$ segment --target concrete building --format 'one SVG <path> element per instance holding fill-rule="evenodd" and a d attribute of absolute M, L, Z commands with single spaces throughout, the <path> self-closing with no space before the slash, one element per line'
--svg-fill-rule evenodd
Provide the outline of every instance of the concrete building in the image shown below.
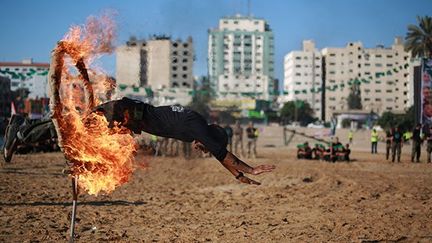
<path fill-rule="evenodd" d="M 265 20 L 248 16 L 243 16 L 237 15 L 233 17 L 225 17 L 219 20 L 219 27 L 209 30 L 208 49 L 208 66 L 210 81 L 214 87 L 219 98 L 234 98 L 244 96 L 268 100 L 272 98 L 274 87 L 274 41 L 273 33 L 268 24 Z"/>
<path fill-rule="evenodd" d="M 409 107 L 409 69 L 408 67 L 410 62 L 409 55 L 404 49 L 402 38 L 397 37 L 390 49 L 380 45 L 375 48 L 364 48 L 361 42 L 353 42 L 342 48 L 325 48 L 322 50 L 323 62 L 323 77 L 325 88 L 325 120 L 329 122 L 334 112 L 348 111 L 348 105 L 347 100 L 353 83 L 357 83 L 361 93 L 362 110 L 374 112 L 380 115 L 385 111 L 402 112 Z"/>
<path fill-rule="evenodd" d="M 6 77 L 10 79 L 10 90 L 14 91 L 21 88 L 29 90 L 29 98 L 33 99 L 40 98 L 44 98 L 48 97 L 48 93 L 47 76 L 49 68 L 49 63 L 34 63 L 32 59 L 26 59 L 21 62 L 0 62 L 0 75 Z"/>
<path fill-rule="evenodd" d="M 12 97 L 12 92 L 10 89 L 10 84 L 11 82 L 9 78 L 2 76 L 0 76 L 0 119 L 4 118 L 5 117 L 10 117 Z"/>
<path fill-rule="evenodd" d="M 175 88 L 191 88 L 194 82 L 193 71 L 193 67 L 194 55 L 192 38 L 190 37 L 184 42 L 180 40 L 171 40 L 171 38 L 163 36 L 156 36 L 148 40 L 138 40 L 131 38 L 125 45 L 121 46 L 116 49 L 116 79 L 118 84 L 139 87 L 151 87 L 152 89 Z"/>
<path fill-rule="evenodd" d="M 284 91 L 285 95 L 281 96 L 280 103 L 282 104 L 288 101 L 300 100 L 305 101 L 310 104 L 311 107 L 314 111 L 314 116 L 321 119 L 322 113 L 322 94 L 321 90 L 322 86 L 322 64 L 321 53 L 316 49 L 313 41 L 309 40 L 305 40 L 303 43 L 303 50 L 299 51 L 292 51 L 285 56 L 284 61 Z M 302 91 L 306 89 L 306 93 Z"/>

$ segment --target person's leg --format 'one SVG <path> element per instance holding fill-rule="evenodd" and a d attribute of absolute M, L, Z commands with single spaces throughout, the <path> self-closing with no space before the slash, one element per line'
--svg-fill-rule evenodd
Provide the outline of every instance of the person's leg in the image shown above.
<path fill-rule="evenodd" d="M 23 132 L 19 131 L 18 136 L 22 142 L 28 144 L 35 143 L 55 138 L 56 136 L 54 125 L 51 120 L 47 121 L 39 122 L 32 124 L 30 128 L 26 128 Z"/>
<path fill-rule="evenodd" d="M 414 159 L 416 151 L 416 141 L 413 140 L 411 150 L 411 162 L 414 162 Z"/>
<path fill-rule="evenodd" d="M 432 147 L 428 145 L 427 148 L 426 152 L 427 150 L 427 163 L 431 163 L 431 155 Z"/>
<path fill-rule="evenodd" d="M 396 152 L 396 143 L 394 143 L 391 145 L 392 149 L 392 162 L 395 162 Z"/>
<path fill-rule="evenodd" d="M 238 149 L 239 141 L 236 135 L 234 138 L 234 154 L 237 154 L 238 156 Z"/>
<path fill-rule="evenodd" d="M 247 145 L 247 154 L 248 158 L 250 158 L 251 150 L 251 141 L 252 143 L 251 139 L 248 138 Z"/>
<path fill-rule="evenodd" d="M 388 160 L 390 153 L 390 144 L 387 143 L 386 146 L 386 160 Z"/>
<path fill-rule="evenodd" d="M 420 162 L 421 150 L 421 144 L 419 143 L 418 142 L 416 154 L 417 155 L 416 160 L 417 164 L 418 163 Z"/>
<path fill-rule="evenodd" d="M 253 155 L 255 159 L 257 155 L 256 146 L 257 140 L 255 137 L 253 140 L 253 152 L 254 154 Z"/>
<path fill-rule="evenodd" d="M 401 148 L 401 143 L 398 143 L 397 146 L 397 158 L 398 162 L 400 162 L 401 154 L 401 150 L 402 146 Z"/>
<path fill-rule="evenodd" d="M 5 161 L 5 162 L 9 163 L 11 161 L 14 151 L 15 153 L 16 148 L 20 141 L 17 135 L 21 126 L 24 124 L 25 120 L 24 116 L 16 114 L 11 117 L 5 131 L 3 149 L 3 157 Z"/>

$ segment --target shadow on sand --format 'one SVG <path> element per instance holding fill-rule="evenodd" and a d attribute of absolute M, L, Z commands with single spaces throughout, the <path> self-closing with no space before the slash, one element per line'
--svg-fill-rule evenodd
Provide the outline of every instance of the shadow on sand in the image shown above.
<path fill-rule="evenodd" d="M 78 201 L 78 205 L 100 206 L 114 206 L 112 205 L 119 206 L 137 206 L 146 204 L 146 202 L 140 201 L 131 202 L 122 200 L 118 200 L 110 201 L 104 200 L 106 201 L 94 201 L 82 202 Z M 0 202 L 0 206 L 4 207 L 25 206 L 72 206 L 72 202 Z"/>

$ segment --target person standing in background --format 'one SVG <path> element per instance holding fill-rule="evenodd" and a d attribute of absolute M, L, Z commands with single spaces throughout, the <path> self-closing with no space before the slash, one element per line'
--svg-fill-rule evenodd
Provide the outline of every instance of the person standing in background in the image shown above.
<path fill-rule="evenodd" d="M 232 151 L 232 147 L 233 149 L 232 142 L 233 134 L 233 130 L 229 124 L 230 123 L 227 123 L 224 128 L 226 133 L 227 133 L 228 139 L 228 149 L 231 153 Z"/>
<path fill-rule="evenodd" d="M 419 159 L 421 154 L 421 142 L 422 144 L 421 131 L 422 126 L 419 122 L 419 124 L 417 124 L 413 130 L 412 135 L 412 145 L 411 158 L 411 162 L 414 162 L 414 157 L 416 163 L 419 163 Z"/>
<path fill-rule="evenodd" d="M 351 129 L 348 134 L 349 144 L 352 144 L 353 138 L 353 132 Z"/>
<path fill-rule="evenodd" d="M 376 129 L 373 129 L 371 133 L 371 153 L 373 154 L 375 153 L 376 155 L 377 151 L 378 137 L 378 131 L 377 133 Z"/>
<path fill-rule="evenodd" d="M 243 129 L 239 121 L 236 121 L 233 131 L 234 143 L 234 153 L 236 154 L 240 154 L 243 156 L 244 156 L 243 139 Z M 240 145 L 241 153 L 239 153 L 238 148 Z"/>
<path fill-rule="evenodd" d="M 248 157 L 250 157 L 252 151 L 253 155 L 252 153 L 253 158 L 256 158 L 256 153 L 257 155 L 256 149 L 257 131 L 258 130 L 254 127 L 253 122 L 249 122 L 248 128 L 246 129 L 246 133 L 248 141 L 247 145 L 248 147 Z"/>
<path fill-rule="evenodd" d="M 399 126 L 398 128 L 397 126 L 392 135 L 392 162 L 395 162 L 395 158 L 397 155 L 397 162 L 400 162 L 401 153 L 402 145 L 403 147 L 402 131 L 401 133 Z"/>
<path fill-rule="evenodd" d="M 389 158 L 390 153 L 391 149 L 392 139 L 392 135 L 394 132 L 394 128 L 389 129 L 391 130 L 387 130 L 386 135 L 386 160 L 390 159 Z"/>

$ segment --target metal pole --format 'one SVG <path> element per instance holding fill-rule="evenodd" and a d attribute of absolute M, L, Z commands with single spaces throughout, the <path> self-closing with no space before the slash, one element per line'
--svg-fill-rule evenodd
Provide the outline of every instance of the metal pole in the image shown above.
<path fill-rule="evenodd" d="M 72 211 L 71 220 L 70 233 L 70 237 L 69 242 L 72 243 L 74 242 L 75 233 L 74 232 L 76 216 L 77 205 L 78 189 L 78 177 L 74 176 L 72 178 L 72 192 L 73 198 Z"/>

